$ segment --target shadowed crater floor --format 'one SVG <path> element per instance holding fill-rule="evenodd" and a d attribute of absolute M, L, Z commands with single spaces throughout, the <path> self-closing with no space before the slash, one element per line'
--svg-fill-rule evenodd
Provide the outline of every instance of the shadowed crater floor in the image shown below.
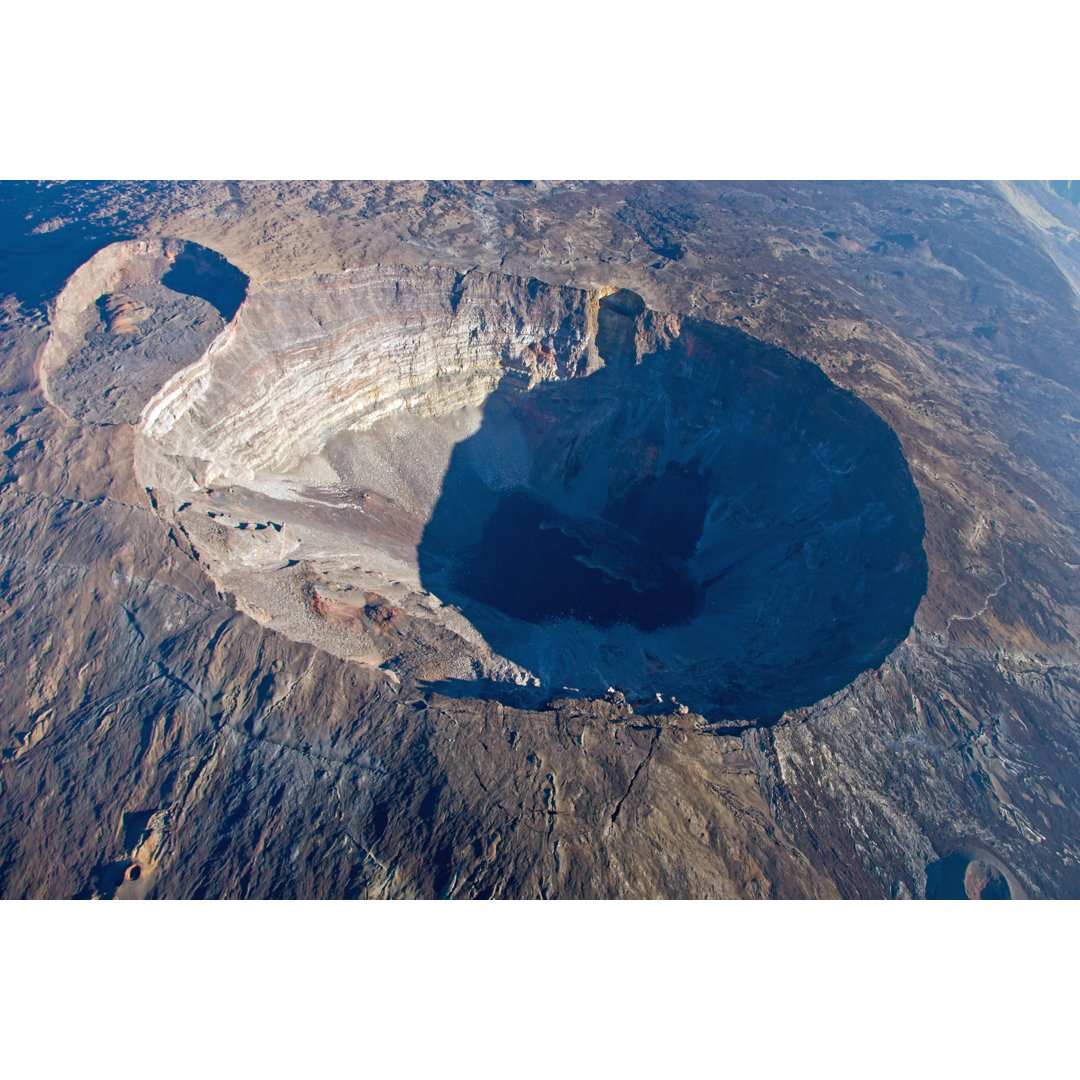
<path fill-rule="evenodd" d="M 526 391 L 509 374 L 487 400 L 479 429 L 456 447 L 418 551 L 423 586 L 458 607 L 496 650 L 537 675 L 546 689 L 601 693 L 612 684 L 639 695 L 673 696 L 717 721 L 766 723 L 837 690 L 882 661 L 908 633 L 926 584 L 922 507 L 895 435 L 871 410 L 809 363 L 729 328 L 685 319 L 676 335 L 649 332 L 649 317 L 638 297 L 622 291 L 601 301 L 596 344 L 605 367 L 585 378 L 543 383 Z"/>
<path fill-rule="evenodd" d="M 926 898 L 933 900 L 1000 900 L 1025 899 L 1025 893 L 1014 873 L 992 853 L 977 845 L 964 846 L 927 866 Z"/>

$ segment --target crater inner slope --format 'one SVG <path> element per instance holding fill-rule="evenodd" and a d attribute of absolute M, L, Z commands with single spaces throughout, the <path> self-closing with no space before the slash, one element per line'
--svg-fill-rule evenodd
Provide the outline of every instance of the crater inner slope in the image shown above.
<path fill-rule="evenodd" d="M 600 693 L 610 684 L 642 697 L 673 695 L 717 721 L 765 721 L 834 692 L 883 659 L 907 635 L 926 583 L 921 505 L 893 433 L 871 410 L 807 363 L 728 328 L 649 313 L 634 295 L 624 292 L 600 300 L 597 351 L 606 366 L 582 381 L 548 383 L 524 395 L 510 382 L 485 401 L 483 423 L 455 451 L 418 552 L 423 584 L 460 607 L 492 647 L 538 676 L 543 685 Z"/>

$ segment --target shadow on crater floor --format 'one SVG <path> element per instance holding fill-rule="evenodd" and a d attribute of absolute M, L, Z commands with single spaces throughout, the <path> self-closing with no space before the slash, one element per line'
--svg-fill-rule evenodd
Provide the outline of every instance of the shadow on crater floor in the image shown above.
<path fill-rule="evenodd" d="M 657 337 L 657 349 L 639 360 L 633 349 L 650 314 L 633 294 L 619 293 L 602 303 L 597 345 L 606 367 L 585 378 L 540 384 L 528 392 L 510 375 L 486 401 L 481 428 L 456 448 L 418 552 L 423 586 L 461 609 L 495 650 L 538 676 L 542 695 L 565 688 L 595 695 L 614 685 L 644 696 L 673 696 L 713 720 L 772 722 L 786 709 L 811 704 L 879 664 L 907 634 L 926 584 L 922 507 L 895 435 L 867 406 L 833 384 L 817 367 L 730 328 L 687 320 L 676 338 Z M 457 682 L 446 690 L 488 697 L 492 686 Z"/>
<path fill-rule="evenodd" d="M 161 279 L 161 284 L 175 292 L 200 298 L 211 304 L 226 322 L 231 321 L 245 298 L 249 282 L 248 277 L 220 254 L 202 246 L 188 242 L 174 260 L 169 270 Z"/>

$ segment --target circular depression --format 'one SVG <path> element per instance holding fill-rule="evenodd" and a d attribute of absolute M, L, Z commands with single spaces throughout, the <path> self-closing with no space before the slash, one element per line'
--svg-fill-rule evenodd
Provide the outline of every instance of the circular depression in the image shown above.
<path fill-rule="evenodd" d="M 234 317 L 246 293 L 248 278 L 218 253 L 190 241 L 166 238 L 155 240 L 123 241 L 106 246 L 73 274 L 57 298 L 39 368 L 45 396 L 65 414 L 81 422 L 100 424 L 136 423 L 144 406 L 173 375 L 196 359 Z"/>
<path fill-rule="evenodd" d="M 534 703 L 564 691 L 601 695 L 612 685 L 639 699 L 674 698 L 712 720 L 759 724 L 832 693 L 882 661 L 908 633 L 926 583 L 922 506 L 894 433 L 873 411 L 810 363 L 728 327 L 649 310 L 633 293 L 600 294 L 476 271 L 376 266 L 332 276 L 253 285 L 235 318 L 200 359 L 170 380 L 141 412 L 136 470 L 162 516 L 187 540 L 218 585 L 258 620 L 293 637 L 455 693 Z"/>
<path fill-rule="evenodd" d="M 882 661 L 907 634 L 926 585 L 922 508 L 895 435 L 874 412 L 811 364 L 729 328 L 688 320 L 652 353 L 640 354 L 642 303 L 623 292 L 601 301 L 596 346 L 605 367 L 583 379 L 541 384 L 526 392 L 509 379 L 486 400 L 479 429 L 456 447 L 418 550 L 423 585 L 460 608 L 494 649 L 537 675 L 546 688 L 598 693 L 613 685 L 644 696 L 674 697 L 717 720 L 765 721 L 830 694 Z"/>

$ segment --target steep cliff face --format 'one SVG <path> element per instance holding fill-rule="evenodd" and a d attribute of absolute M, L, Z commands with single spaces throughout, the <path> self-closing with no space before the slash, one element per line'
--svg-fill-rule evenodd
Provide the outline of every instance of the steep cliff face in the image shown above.
<path fill-rule="evenodd" d="M 332 435 L 345 429 L 366 429 L 381 418 L 403 410 L 422 416 L 441 415 L 461 406 L 478 405 L 508 371 L 519 372 L 530 382 L 586 372 L 589 295 L 502 276 L 449 271 L 375 267 L 344 274 L 253 287 L 235 322 L 200 363 L 176 376 L 147 406 L 141 429 L 168 454 L 202 461 L 208 479 L 250 476 L 254 472 L 284 473 L 321 449 Z"/>

